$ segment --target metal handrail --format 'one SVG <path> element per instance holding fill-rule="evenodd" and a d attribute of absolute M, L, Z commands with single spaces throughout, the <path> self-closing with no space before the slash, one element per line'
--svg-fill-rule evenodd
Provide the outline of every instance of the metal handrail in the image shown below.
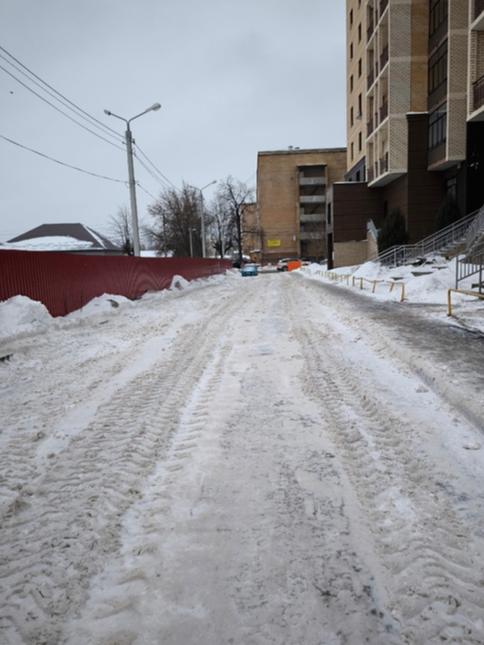
<path fill-rule="evenodd" d="M 467 247 L 467 234 L 476 217 L 484 210 L 484 206 L 481 211 L 477 211 L 459 220 L 453 224 L 430 236 L 418 243 L 413 245 L 405 245 L 395 246 L 378 255 L 377 260 L 384 264 L 390 264 L 396 266 L 404 264 L 421 256 L 437 252 L 449 244 L 452 244 L 462 240 L 465 237 Z"/>
<path fill-rule="evenodd" d="M 447 315 L 452 317 L 452 311 L 451 294 L 454 293 L 459 293 L 459 294 L 471 296 L 479 298 L 484 298 L 484 294 L 464 290 L 454 289 L 450 288 L 452 289 L 448 289 L 447 298 L 448 304 L 448 308 Z"/>
<path fill-rule="evenodd" d="M 469 254 L 463 254 L 462 258 L 457 257 L 456 268 L 456 289 L 458 286 L 459 282 L 465 279 L 477 274 L 479 275 L 478 282 L 478 293 L 482 294 L 484 286 L 483 284 L 484 262 L 484 249 L 480 249 L 480 251 Z"/>

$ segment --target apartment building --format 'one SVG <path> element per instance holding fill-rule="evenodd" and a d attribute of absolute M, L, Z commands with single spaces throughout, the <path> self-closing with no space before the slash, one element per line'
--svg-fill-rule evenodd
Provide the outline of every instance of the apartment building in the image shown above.
<path fill-rule="evenodd" d="M 330 196 L 329 208 L 333 211 L 334 230 L 330 230 L 337 266 L 339 245 L 354 243 L 359 258 L 365 252 L 366 220 L 371 218 L 377 226 L 393 208 L 399 207 L 405 215 L 411 243 L 434 232 L 436 213 L 446 193 L 455 195 L 463 215 L 471 212 L 483 204 L 484 166 L 484 0 L 351 0 L 347 0 L 347 69 L 348 83 L 347 110 L 348 168 L 345 178 L 348 183 L 336 187 Z M 366 131 L 359 146 L 362 125 L 356 117 L 358 113 L 365 121 Z M 345 225 L 343 218 L 351 218 L 353 224 Z M 364 187 L 355 185 L 363 180 L 367 181 Z"/>
<path fill-rule="evenodd" d="M 260 233 L 261 262 L 266 263 L 275 263 L 283 257 L 306 257 L 318 260 L 327 257 L 327 221 L 326 194 L 328 186 L 344 179 L 346 167 L 346 148 L 318 149 L 306 149 L 290 148 L 286 150 L 258 152 L 257 181 L 257 202 Z"/>

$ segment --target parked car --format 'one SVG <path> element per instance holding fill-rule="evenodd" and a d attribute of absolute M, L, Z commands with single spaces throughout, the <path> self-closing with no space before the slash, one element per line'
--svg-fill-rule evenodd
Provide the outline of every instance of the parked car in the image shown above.
<path fill-rule="evenodd" d="M 258 276 L 258 267 L 256 264 L 252 264 L 248 263 L 250 264 L 245 264 L 240 270 L 240 274 L 243 276 Z"/>
<path fill-rule="evenodd" d="M 288 269 L 288 262 L 294 262 L 292 261 L 300 262 L 300 258 L 283 258 L 277 263 L 276 267 L 278 271 L 287 271 Z"/>

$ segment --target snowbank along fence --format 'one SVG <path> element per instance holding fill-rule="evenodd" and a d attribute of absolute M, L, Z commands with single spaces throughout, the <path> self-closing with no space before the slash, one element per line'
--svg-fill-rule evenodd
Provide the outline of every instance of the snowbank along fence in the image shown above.
<path fill-rule="evenodd" d="M 137 258 L 125 256 L 90 256 L 61 253 L 0 250 L 0 302 L 17 295 L 23 295 L 44 304 L 52 316 L 62 316 L 82 307 L 94 298 L 106 293 L 124 296 L 134 300 L 149 291 L 158 291 L 170 287 L 174 276 L 179 275 L 188 281 L 217 274 L 223 273 L 231 267 L 231 262 L 226 260 L 194 258 Z"/>

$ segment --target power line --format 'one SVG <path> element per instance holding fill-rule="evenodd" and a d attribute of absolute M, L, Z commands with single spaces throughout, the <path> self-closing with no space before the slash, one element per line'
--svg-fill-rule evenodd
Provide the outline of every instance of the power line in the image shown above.
<path fill-rule="evenodd" d="M 122 180 L 115 179 L 94 173 L 66 163 L 53 158 L 45 154 L 23 145 L 8 138 L 0 134 L 0 138 L 14 145 L 31 152 L 58 164 L 78 171 L 95 177 L 104 179 L 110 181 L 126 184 L 126 181 Z"/>
<path fill-rule="evenodd" d="M 150 193 L 142 186 L 137 181 L 137 184 L 138 188 L 139 188 L 148 195 L 154 200 L 156 201 L 158 199 Z"/>
<path fill-rule="evenodd" d="M 56 106 L 36 92 L 26 84 L 24 83 L 13 74 L 2 66 L 0 64 L 0 69 L 1 69 L 29 91 L 46 103 L 62 114 L 67 118 L 95 136 L 113 146 L 123 151 L 123 148 L 106 139 L 97 133 L 91 130 L 84 125 L 80 123 Z"/>
<path fill-rule="evenodd" d="M 111 132 L 119 139 L 119 135 L 116 131 L 94 117 L 71 101 L 46 82 L 11 54 L 4 48 L 0 45 L 0 50 L 2 51 L 35 78 L 72 106 L 77 110 L 99 125 L 95 127 L 100 127 Z M 26 74 L 17 68 L 3 56 L 1 57 L 9 64 L 26 76 Z M 36 85 L 40 85 L 37 82 Z"/>
<path fill-rule="evenodd" d="M 156 182 L 164 188 L 166 189 L 170 189 L 171 187 L 159 177 L 141 160 L 137 157 L 136 158 L 137 161 Z M 176 187 L 174 187 L 177 191 Z"/>
<path fill-rule="evenodd" d="M 164 175 L 158 169 L 150 160 L 137 144 L 136 143 L 136 148 L 146 160 L 163 179 L 176 189 L 178 190 L 178 188 Z"/>

